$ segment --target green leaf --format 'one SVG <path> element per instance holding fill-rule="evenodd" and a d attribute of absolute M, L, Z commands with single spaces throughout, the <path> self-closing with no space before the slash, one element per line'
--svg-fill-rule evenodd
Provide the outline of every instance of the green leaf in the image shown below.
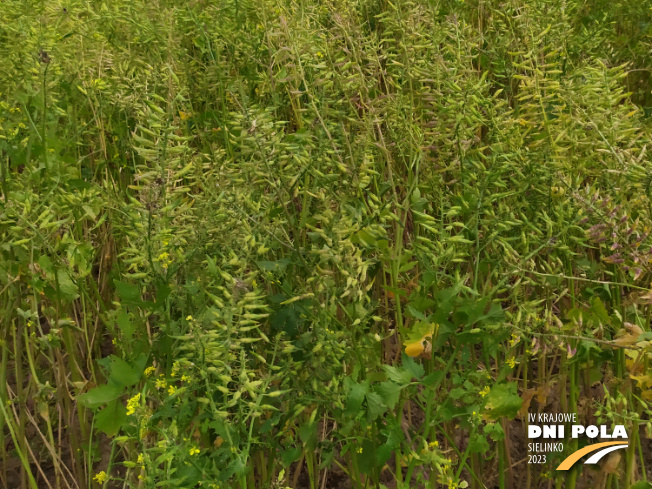
<path fill-rule="evenodd" d="M 426 386 L 431 388 L 440 383 L 444 375 L 444 372 L 440 371 L 436 371 L 429 374 L 423 379 L 423 384 Z"/>
<path fill-rule="evenodd" d="M 116 288 L 116 293 L 123 302 L 127 304 L 137 304 L 142 302 L 141 300 L 140 291 L 138 287 L 134 285 L 119 281 L 120 280 L 114 280 L 114 284 Z"/>
<path fill-rule="evenodd" d="M 639 481 L 629 487 L 631 488 L 629 489 L 652 489 L 652 485 L 650 482 L 646 481 Z"/>
<path fill-rule="evenodd" d="M 110 377 L 109 382 L 123 387 L 133 386 L 140 381 L 142 372 L 130 365 L 124 360 L 113 355 L 111 356 L 110 373 Z"/>
<path fill-rule="evenodd" d="M 362 449 L 361 453 L 357 454 L 359 468 L 362 473 L 369 475 L 375 472 L 378 473 L 385 463 L 390 458 L 392 450 L 387 444 L 378 446 L 380 445 L 374 440 L 365 439 L 362 443 Z"/>
<path fill-rule="evenodd" d="M 257 261 L 255 262 L 261 269 L 272 272 L 283 272 L 291 262 L 289 258 L 285 258 L 275 261 Z"/>
<path fill-rule="evenodd" d="M 368 440 L 364 440 L 361 453 L 357 454 L 358 464 L 359 469 L 362 473 L 366 475 L 370 475 L 376 467 L 376 457 L 375 450 L 376 446 Z"/>
<path fill-rule="evenodd" d="M 402 273 L 406 272 L 410 270 L 415 267 L 418 263 L 419 262 L 414 261 L 413 262 L 409 262 L 403 265 L 399 268 L 399 272 Z"/>
<path fill-rule="evenodd" d="M 116 321 L 118 327 L 123 335 L 124 341 L 129 342 L 133 336 L 135 329 L 131 321 L 129 313 L 125 309 L 120 309 L 117 314 Z"/>
<path fill-rule="evenodd" d="M 178 482 L 178 484 L 171 484 L 169 480 L 166 484 L 162 484 L 158 487 L 196 487 L 203 474 L 200 469 L 194 465 L 185 465 L 180 467 L 179 467 L 175 475 Z M 235 474 L 242 476 L 246 472 L 246 466 L 242 471 L 236 464 Z"/>
<path fill-rule="evenodd" d="M 509 419 L 513 419 L 521 407 L 523 401 L 517 393 L 517 385 L 515 382 L 498 384 L 493 387 L 487 397 L 486 412 L 487 417 L 491 419 L 496 420 L 502 417 L 506 417 Z"/>
<path fill-rule="evenodd" d="M 287 467 L 291 465 L 292 463 L 297 461 L 301 457 L 302 451 L 302 447 L 293 447 L 284 451 L 281 457 L 283 464 L 283 466 Z"/>
<path fill-rule="evenodd" d="M 380 395 L 383 400 L 383 403 L 391 409 L 393 409 L 398 401 L 400 396 L 400 393 L 403 387 L 402 386 L 390 381 L 385 382 L 381 382 L 376 388 L 377 393 Z"/>
<path fill-rule="evenodd" d="M 289 338 L 295 338 L 299 333 L 300 326 L 303 322 L 301 315 L 301 309 L 295 306 L 297 304 L 288 304 L 290 305 L 283 306 L 276 311 L 273 312 L 269 319 L 272 330 L 275 333 L 285 332 Z"/>
<path fill-rule="evenodd" d="M 378 468 L 382 468 L 387 461 L 391 457 L 392 449 L 387 443 L 376 448 L 375 459 L 377 469 Z"/>
<path fill-rule="evenodd" d="M 383 399 L 378 393 L 372 392 L 366 394 L 368 410 L 371 420 L 374 420 L 387 411 L 387 406 L 384 404 Z"/>
<path fill-rule="evenodd" d="M 41 255 L 38 260 L 38 263 L 42 270 L 48 274 L 48 275 L 53 273 L 54 267 L 52 262 L 50 258 L 46 255 Z"/>
<path fill-rule="evenodd" d="M 347 414 L 355 416 L 361 409 L 364 398 L 367 393 L 369 388 L 367 383 L 353 383 L 347 377 L 347 380 L 351 383 L 347 398 L 347 402 L 345 411 Z"/>
<path fill-rule="evenodd" d="M 126 411 L 125 407 L 119 400 L 115 400 L 111 402 L 103 409 L 96 414 L 94 420 L 94 426 L 108 436 L 111 437 L 115 436 L 127 419 Z"/>
<path fill-rule="evenodd" d="M 156 293 L 156 297 L 155 304 L 160 308 L 164 308 L 167 299 L 171 293 L 171 289 L 169 285 L 165 284 L 160 284 L 157 289 Z"/>
<path fill-rule="evenodd" d="M 459 388 L 452 389 L 449 393 L 449 395 L 452 399 L 457 400 L 462 398 L 467 392 L 467 390 L 463 388 L 457 387 Z"/>
<path fill-rule="evenodd" d="M 409 384 L 412 378 L 412 373 L 405 368 L 401 367 L 397 367 L 386 365 L 382 365 L 389 379 L 398 384 L 403 386 Z"/>
<path fill-rule="evenodd" d="M 505 433 L 500 423 L 489 423 L 485 425 L 484 431 L 486 435 L 490 437 L 494 441 L 502 441 L 505 437 Z"/>
<path fill-rule="evenodd" d="M 420 379 L 423 377 L 425 372 L 424 368 L 420 363 L 416 363 L 413 358 L 408 357 L 404 352 L 402 356 L 403 360 L 403 366 L 411 373 L 413 378 Z"/>
<path fill-rule="evenodd" d="M 477 433 L 470 438 L 468 448 L 471 453 L 486 453 L 490 448 L 489 444 L 485 437 L 481 433 Z"/>
<path fill-rule="evenodd" d="M 78 290 L 77 286 L 74 283 L 65 269 L 58 269 L 56 273 L 56 278 L 61 296 L 61 298 L 69 302 L 74 300 L 79 297 Z"/>
<path fill-rule="evenodd" d="M 611 323 L 611 319 L 602 301 L 599 297 L 595 296 L 590 300 L 591 306 L 591 311 L 595 317 L 602 325 L 607 325 Z"/>
<path fill-rule="evenodd" d="M 315 449 L 318 440 L 317 436 L 317 432 L 318 424 L 314 421 L 308 421 L 299 428 L 299 435 L 301 440 L 304 444 L 306 450 L 310 450 L 311 451 Z"/>
<path fill-rule="evenodd" d="M 95 408 L 113 401 L 122 395 L 123 390 L 119 385 L 102 385 L 92 389 L 85 393 L 78 396 L 77 401 L 86 407 L 91 408 Z"/>
<path fill-rule="evenodd" d="M 425 314 L 417 309 L 411 303 L 407 305 L 407 310 L 414 318 L 424 322 L 428 321 L 427 320 L 427 318 Z"/>

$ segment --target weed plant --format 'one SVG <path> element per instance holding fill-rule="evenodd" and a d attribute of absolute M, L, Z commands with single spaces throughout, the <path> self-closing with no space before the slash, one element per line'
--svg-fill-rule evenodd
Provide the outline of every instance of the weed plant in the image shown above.
<path fill-rule="evenodd" d="M 652 318 L 652 164 L 649 151 L 652 140 L 652 10 L 648 2 L 625 0 L 395 0 L 128 0 L 3 0 L 0 6 L 0 479 L 4 489 L 165 488 L 586 488 L 643 489 L 651 486 Z M 542 465 L 527 464 L 527 414 L 574 411 L 589 424 L 624 424 L 630 434 L 628 450 L 613 453 L 605 463 L 556 473 L 557 464 L 586 441 L 576 439 Z"/>

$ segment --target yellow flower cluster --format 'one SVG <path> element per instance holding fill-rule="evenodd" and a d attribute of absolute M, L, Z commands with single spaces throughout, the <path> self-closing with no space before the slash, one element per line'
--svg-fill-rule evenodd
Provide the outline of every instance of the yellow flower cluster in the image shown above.
<path fill-rule="evenodd" d="M 94 480 L 100 484 L 103 484 L 106 479 L 107 479 L 107 475 L 105 471 L 101 471 L 95 475 Z"/>
<path fill-rule="evenodd" d="M 131 415 L 135 413 L 136 409 L 139 407 L 139 403 L 141 395 L 142 394 L 138 393 L 128 400 L 127 405 L 127 415 Z"/>
<path fill-rule="evenodd" d="M 167 269 L 172 262 L 172 260 L 168 252 L 163 252 L 157 257 L 156 261 L 158 261 L 164 269 Z"/>
<path fill-rule="evenodd" d="M 181 368 L 180 362 L 176 361 L 173 364 L 171 373 L 171 377 L 175 377 L 178 373 Z"/>

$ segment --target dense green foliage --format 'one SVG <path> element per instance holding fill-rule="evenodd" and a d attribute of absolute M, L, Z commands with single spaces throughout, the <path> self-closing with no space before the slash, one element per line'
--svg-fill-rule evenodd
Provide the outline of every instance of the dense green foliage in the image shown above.
<path fill-rule="evenodd" d="M 0 480 L 4 488 L 108 488 L 543 487 L 649 488 L 651 422 L 652 210 L 652 10 L 646 1 L 348 0 L 129 0 L 2 0 L 0 14 Z M 527 464 L 527 412 L 576 412 L 589 423 L 625 424 L 631 444 L 597 469 L 581 465 L 567 473 L 555 473 L 556 464 L 579 446 L 576 440 L 541 466 Z"/>

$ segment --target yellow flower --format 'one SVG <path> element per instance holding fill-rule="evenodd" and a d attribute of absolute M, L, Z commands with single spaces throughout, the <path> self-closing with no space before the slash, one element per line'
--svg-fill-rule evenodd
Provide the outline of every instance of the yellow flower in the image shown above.
<path fill-rule="evenodd" d="M 163 252 L 158 256 L 156 261 L 160 262 L 162 266 L 167 268 L 172 262 L 172 260 L 170 257 L 169 253 L 165 252 Z"/>
<path fill-rule="evenodd" d="M 187 120 L 192 116 L 190 115 L 192 114 L 188 113 L 182 111 L 179 111 L 179 115 L 181 120 Z"/>
<path fill-rule="evenodd" d="M 170 385 L 168 389 L 168 393 L 169 395 L 173 395 L 176 391 L 176 388 L 174 386 Z"/>
<path fill-rule="evenodd" d="M 480 395 L 483 397 L 484 397 L 489 394 L 490 390 L 491 389 L 487 386 L 480 391 Z"/>
<path fill-rule="evenodd" d="M 176 376 L 181 367 L 179 362 L 177 361 L 175 361 L 172 368 L 171 376 L 174 377 Z"/>
<path fill-rule="evenodd" d="M 514 357 L 510 357 L 506 362 L 507 363 L 509 367 L 513 369 L 518 363 L 515 359 Z"/>
<path fill-rule="evenodd" d="M 107 479 L 107 475 L 105 471 L 101 471 L 95 475 L 94 480 L 100 484 L 103 484 L 106 479 Z"/>
<path fill-rule="evenodd" d="M 436 441 L 432 441 L 434 442 L 429 443 L 428 447 L 431 449 L 435 448 L 439 446 L 439 442 L 435 440 Z"/>
<path fill-rule="evenodd" d="M 361 454 L 363 451 L 362 447 L 358 447 L 360 448 L 356 448 L 358 449 L 356 450 L 358 454 Z"/>
<path fill-rule="evenodd" d="M 406 354 L 410 357 L 416 357 L 420 355 L 425 349 L 424 345 L 422 340 L 420 341 L 408 344 L 405 349 Z"/>
<path fill-rule="evenodd" d="M 160 378 L 156 380 L 155 387 L 158 389 L 163 389 L 167 387 L 167 382 L 163 379 Z"/>
<path fill-rule="evenodd" d="M 145 369 L 144 374 L 148 377 L 152 375 L 155 371 L 155 367 L 151 366 Z"/>
<path fill-rule="evenodd" d="M 191 380 L 190 377 L 184 374 L 181 378 L 181 381 L 184 382 L 189 382 Z"/>
<path fill-rule="evenodd" d="M 138 393 L 128 400 L 127 405 L 127 415 L 131 415 L 134 414 L 139 405 L 139 401 L 142 394 Z"/>
<path fill-rule="evenodd" d="M 144 460 L 144 458 L 143 454 L 139 454 L 137 459 L 137 463 L 139 464 L 143 464 Z"/>
<path fill-rule="evenodd" d="M 196 447 L 192 447 L 189 452 L 190 456 L 193 456 L 200 453 L 200 450 Z"/>
<path fill-rule="evenodd" d="M 424 352 L 426 348 L 424 344 L 428 339 L 432 339 L 433 335 L 438 327 L 438 324 L 431 324 L 429 332 L 423 335 L 421 339 L 415 342 L 409 343 L 404 343 L 405 347 L 405 352 L 408 356 L 412 357 L 416 357 L 420 355 Z"/>

